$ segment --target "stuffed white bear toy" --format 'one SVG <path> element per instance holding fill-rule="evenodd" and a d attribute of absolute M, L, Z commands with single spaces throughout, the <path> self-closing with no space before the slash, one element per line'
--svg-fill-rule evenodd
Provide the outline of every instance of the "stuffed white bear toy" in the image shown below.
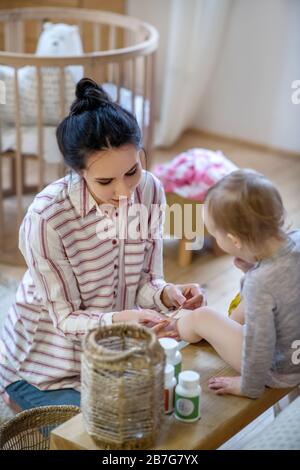
<path fill-rule="evenodd" d="M 36 53 L 39 56 L 77 56 L 83 53 L 82 43 L 78 27 L 74 25 L 69 25 L 61 23 L 54 23 L 46 22 L 43 26 L 43 30 L 39 38 Z M 37 104 L 37 77 L 36 68 L 31 66 L 27 66 L 20 69 L 18 73 L 20 99 L 21 121 L 21 125 L 36 125 L 38 109 Z M 60 83 L 61 77 L 58 68 L 53 67 L 49 68 L 42 68 L 43 98 L 43 125 L 57 125 L 61 118 L 60 89 Z M 0 80 L 4 80 L 6 92 L 6 102 L 1 113 L 2 119 L 5 123 L 11 124 L 15 123 L 15 103 L 14 80 L 14 71 L 11 67 L 0 66 Z M 65 93 L 64 114 L 67 114 L 70 106 L 75 97 L 75 86 L 78 81 L 83 75 L 83 68 L 80 66 L 70 66 L 65 68 Z"/>

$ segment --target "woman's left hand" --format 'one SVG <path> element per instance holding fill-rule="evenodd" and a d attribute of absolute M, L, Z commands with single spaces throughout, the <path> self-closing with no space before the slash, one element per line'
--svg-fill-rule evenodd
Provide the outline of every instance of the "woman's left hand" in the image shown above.
<path fill-rule="evenodd" d="M 167 285 L 163 290 L 161 297 L 162 301 L 166 307 L 178 309 L 176 308 L 182 307 L 188 309 L 194 309 L 206 305 L 206 301 L 205 297 L 204 292 L 199 284 L 193 284 L 175 285 Z"/>
<path fill-rule="evenodd" d="M 241 387 L 241 376 L 238 376 L 234 377 L 214 377 L 209 380 L 209 389 L 214 391 L 217 395 L 223 395 L 227 394 L 239 396 L 242 396 Z"/>

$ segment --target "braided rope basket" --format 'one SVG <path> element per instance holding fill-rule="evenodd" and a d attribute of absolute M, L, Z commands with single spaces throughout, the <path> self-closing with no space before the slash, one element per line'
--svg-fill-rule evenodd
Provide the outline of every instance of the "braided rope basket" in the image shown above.
<path fill-rule="evenodd" d="M 165 359 L 164 353 L 154 333 L 148 329 L 134 324 L 116 324 L 114 325 L 101 327 L 88 333 L 85 338 L 83 346 L 81 407 L 86 430 L 98 445 L 107 449 L 139 449 L 149 447 L 154 441 L 159 431 L 164 414 L 163 403 L 164 373 Z"/>
<path fill-rule="evenodd" d="M 0 450 L 49 450 L 50 446 L 50 434 L 53 429 L 71 418 L 80 412 L 80 408 L 76 406 L 66 405 L 48 406 L 38 407 L 23 411 L 0 427 Z"/>

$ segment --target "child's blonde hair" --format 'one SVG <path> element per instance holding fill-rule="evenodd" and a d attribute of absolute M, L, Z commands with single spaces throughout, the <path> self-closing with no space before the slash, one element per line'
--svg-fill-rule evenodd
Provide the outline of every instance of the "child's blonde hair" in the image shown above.
<path fill-rule="evenodd" d="M 217 229 L 236 236 L 249 245 L 256 246 L 270 238 L 282 238 L 284 233 L 283 229 L 285 212 L 280 194 L 276 187 L 263 175 L 252 170 L 244 169 L 235 171 L 225 177 L 221 180 L 208 191 L 205 201 L 209 213 Z"/>

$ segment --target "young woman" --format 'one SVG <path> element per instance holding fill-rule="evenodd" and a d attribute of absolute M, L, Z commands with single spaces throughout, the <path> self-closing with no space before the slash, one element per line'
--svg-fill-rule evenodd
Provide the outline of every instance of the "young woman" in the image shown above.
<path fill-rule="evenodd" d="M 164 204 L 164 192 L 158 180 L 151 174 L 142 170 L 140 159 L 141 145 L 141 134 L 135 117 L 110 99 L 103 89 L 90 79 L 83 79 L 77 84 L 76 97 L 69 114 L 57 128 L 57 140 L 65 161 L 72 171 L 70 175 L 49 185 L 35 197 L 23 221 L 20 231 L 20 249 L 29 267 L 16 293 L 16 299 L 6 319 L 1 338 L 0 387 L 20 409 L 52 404 L 80 404 L 80 366 L 81 340 L 88 330 L 102 324 L 133 321 L 159 329 L 163 318 L 160 312 L 184 304 L 186 308 L 194 308 L 201 305 L 203 300 L 200 285 L 192 284 L 175 286 L 164 282 L 162 266 L 162 218 L 158 217 L 155 238 L 150 230 L 153 220 L 152 206 Z M 129 224 L 130 218 L 136 221 L 135 205 L 147 210 L 147 217 L 139 218 L 139 224 Z M 129 232 L 121 237 L 121 227 Z"/>

